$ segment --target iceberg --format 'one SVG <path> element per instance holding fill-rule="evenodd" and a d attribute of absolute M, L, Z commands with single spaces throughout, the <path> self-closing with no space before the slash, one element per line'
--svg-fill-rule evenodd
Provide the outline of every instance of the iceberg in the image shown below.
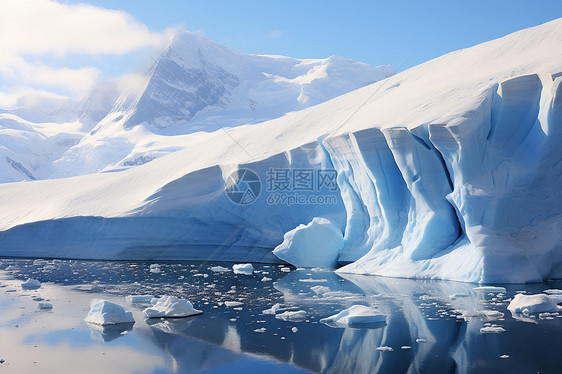
<path fill-rule="evenodd" d="M 195 309 L 189 301 L 184 299 L 179 299 L 173 296 L 163 296 L 157 300 L 157 302 L 151 307 L 145 309 L 144 313 L 147 318 L 160 318 L 158 317 L 173 318 L 186 317 L 201 314 L 202 311 Z"/>
<path fill-rule="evenodd" d="M 331 223 L 328 219 L 316 217 L 306 225 L 300 225 L 294 229 L 286 233 L 282 243 L 273 250 L 273 254 L 280 259 L 298 267 L 316 267 L 335 268 L 338 263 L 339 252 L 343 250 L 343 235 L 339 228 Z"/>
<path fill-rule="evenodd" d="M 88 314 L 85 319 L 86 322 L 102 326 L 120 324 L 125 323 L 130 324 L 135 322 L 133 316 L 132 312 L 117 304 L 106 300 L 97 299 L 93 299 L 90 304 L 90 309 Z"/>
<path fill-rule="evenodd" d="M 121 260 L 207 260 L 280 263 L 272 250 L 282 244 L 287 233 L 322 216 L 343 236 L 343 247 L 337 258 L 339 274 L 366 274 L 397 277 L 452 280 L 487 284 L 533 282 L 562 277 L 562 194 L 559 187 L 562 170 L 562 22 L 561 18 L 499 39 L 454 52 L 314 106 L 259 123 L 238 126 L 210 133 L 191 133 L 182 138 L 182 149 L 135 167 L 61 179 L 0 184 L 0 256 L 57 257 Z M 273 170 L 333 170 L 337 175 L 334 190 L 300 191 L 295 203 L 273 199 L 267 180 Z M 261 193 L 252 192 L 251 200 L 232 201 L 231 196 L 239 186 L 248 185 L 247 175 L 254 175 L 253 186 L 261 180 Z M 298 258 L 312 259 L 307 251 L 319 249 L 307 245 L 291 247 L 290 253 L 300 252 Z M 306 266 L 320 266 L 327 260 L 319 256 Z M 310 202 L 320 193 L 326 204 Z M 128 134 L 132 136 L 142 129 L 133 127 Z"/>
<path fill-rule="evenodd" d="M 562 310 L 552 298 L 545 294 L 527 295 L 521 294 L 517 294 L 511 301 L 508 307 L 508 310 L 513 313 L 531 314 L 547 312 L 556 312 Z"/>

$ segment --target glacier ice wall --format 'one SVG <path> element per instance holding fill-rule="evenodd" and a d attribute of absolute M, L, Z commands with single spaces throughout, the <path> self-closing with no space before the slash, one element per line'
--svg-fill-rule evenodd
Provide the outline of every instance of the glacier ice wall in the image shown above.
<path fill-rule="evenodd" d="M 328 219 L 342 234 L 344 245 L 339 254 L 340 272 L 416 278 L 448 279 L 470 282 L 529 282 L 562 277 L 562 150 L 560 146 L 562 127 L 562 26 L 562 19 L 461 51 L 457 51 L 332 100 L 267 122 L 211 133 L 195 133 L 181 138 L 184 149 L 131 169 L 62 179 L 0 184 L 0 255 L 117 259 L 205 259 L 277 262 L 271 251 L 282 242 L 284 234 L 318 217 Z M 233 204 L 225 192 L 239 169 L 252 169 L 265 185 L 270 168 L 322 170 L 337 170 L 337 190 L 332 192 L 333 204 L 270 204 L 265 190 L 254 203 L 246 205 Z M 303 192 L 307 198 L 315 192 Z"/>

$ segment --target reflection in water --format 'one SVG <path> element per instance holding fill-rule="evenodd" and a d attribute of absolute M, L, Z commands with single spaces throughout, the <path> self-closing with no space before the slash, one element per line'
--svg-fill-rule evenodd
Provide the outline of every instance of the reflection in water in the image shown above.
<path fill-rule="evenodd" d="M 98 341 L 105 342 L 109 342 L 114 340 L 132 331 L 134 323 L 123 323 L 112 325 L 103 325 L 105 326 L 90 323 L 86 323 L 91 332 L 91 338 Z"/>
<path fill-rule="evenodd" d="M 189 299 L 205 313 L 199 316 L 177 319 L 144 319 L 141 306 L 133 308 L 136 322 L 134 330 L 129 326 L 89 326 L 92 339 L 111 345 L 115 343 L 162 356 L 169 372 L 222 371 L 275 372 L 275 367 L 283 372 L 302 369 L 311 372 L 340 373 L 412 373 L 555 372 L 559 369 L 558 355 L 562 347 L 562 319 L 559 314 L 540 317 L 512 317 L 506 308 L 511 297 L 518 291 L 525 290 L 534 294 L 546 288 L 560 288 L 561 283 L 508 286 L 506 293 L 487 293 L 474 290 L 475 285 L 455 282 L 407 280 L 344 274 L 340 275 L 327 271 L 297 270 L 286 275 L 273 266 L 257 266 L 257 275 L 251 277 L 209 271 L 210 264 L 202 265 L 198 263 L 162 264 L 162 275 L 148 274 L 148 263 L 95 263 L 74 262 L 75 267 L 61 261 L 59 275 L 56 262 L 47 273 L 25 262 L 8 261 L 4 265 L 21 266 L 14 274 L 21 279 L 35 274 L 40 280 L 71 285 L 75 295 L 77 287 L 123 302 L 125 296 L 131 293 L 181 296 Z M 332 328 L 317 321 L 356 304 L 372 306 L 388 316 L 386 324 L 373 328 Z M 308 316 L 304 322 L 276 320 L 275 315 L 261 313 L 276 303 L 282 304 L 277 312 L 304 310 Z M 499 334 L 482 333 L 480 329 L 491 324 L 502 326 L 506 331 Z M 111 281 L 101 278 L 96 271 L 100 267 L 111 270 Z M 227 307 L 224 301 L 241 301 L 240 307 Z M 274 278 L 274 282 L 260 282 L 263 276 Z M 116 339 L 123 336 L 124 330 L 128 339 Z"/>

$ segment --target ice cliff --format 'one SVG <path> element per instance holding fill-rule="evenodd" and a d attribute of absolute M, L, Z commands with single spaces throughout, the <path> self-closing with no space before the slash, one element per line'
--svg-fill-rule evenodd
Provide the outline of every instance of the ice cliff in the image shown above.
<path fill-rule="evenodd" d="M 319 217 L 330 221 L 343 234 L 343 246 L 339 254 L 340 272 L 480 282 L 526 282 L 562 277 L 562 147 L 562 20 L 557 20 L 480 45 L 451 53 L 335 99 L 261 124 L 241 126 L 224 131 L 190 134 L 183 139 L 184 149 L 132 169 L 63 179 L 0 185 L 0 255 L 120 259 L 162 259 L 213 258 L 236 261 L 277 261 L 271 250 L 282 243 L 284 234 Z M 329 204 L 282 204 L 271 200 L 265 185 L 271 169 L 337 170 L 337 190 L 323 192 L 336 198 Z M 243 168 L 252 170 L 262 182 L 262 191 L 252 204 L 234 204 L 226 193 Z M 306 199 L 318 191 L 301 192 Z"/>

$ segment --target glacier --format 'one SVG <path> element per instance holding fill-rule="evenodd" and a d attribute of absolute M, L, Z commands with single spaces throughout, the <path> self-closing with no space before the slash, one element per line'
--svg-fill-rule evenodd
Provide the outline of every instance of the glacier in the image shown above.
<path fill-rule="evenodd" d="M 442 279 L 481 283 L 522 283 L 562 277 L 562 148 L 562 20 L 555 21 L 448 54 L 334 99 L 260 123 L 243 125 L 213 132 L 199 132 L 181 135 L 181 149 L 126 170 L 115 169 L 67 178 L 1 184 L 0 191 L 0 255 L 97 259 L 217 259 L 240 262 L 280 262 L 271 251 L 282 243 L 285 233 L 319 218 L 329 220 L 343 235 L 343 249 L 338 253 L 339 273 L 366 274 L 413 278 Z M 336 170 L 338 190 L 328 192 L 335 200 L 330 204 L 271 204 L 264 189 L 254 202 L 246 205 L 234 204 L 225 192 L 237 170 L 248 169 L 255 172 L 264 186 L 270 169 Z M 129 130 L 130 139 L 141 137 L 147 127 L 136 126 Z M 90 144 L 89 152 L 77 152 L 95 158 L 98 146 Z M 109 149 L 107 164 L 122 156 Z M 167 123 L 156 122 L 153 131 L 168 130 Z M 307 199 L 315 192 L 302 192 Z M 89 144 L 84 140 L 74 150 Z"/>

